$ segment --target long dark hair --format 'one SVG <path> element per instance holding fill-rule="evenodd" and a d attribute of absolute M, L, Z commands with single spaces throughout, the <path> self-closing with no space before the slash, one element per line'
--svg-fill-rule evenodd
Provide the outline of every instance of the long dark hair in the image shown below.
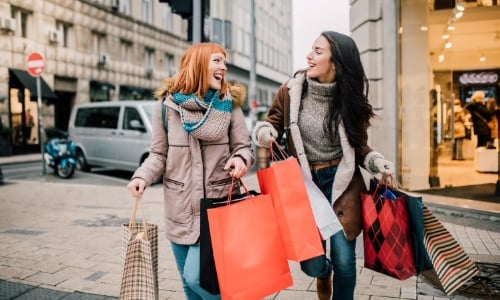
<path fill-rule="evenodd" d="M 359 51 L 353 39 L 346 35 L 332 31 L 326 31 L 321 33 L 329 42 L 332 54 L 331 61 L 335 67 L 336 73 L 335 79 L 336 85 L 334 99 L 329 105 L 329 112 L 326 117 L 324 123 L 325 130 L 333 139 L 332 130 L 332 125 L 336 129 L 341 119 L 342 120 L 350 145 L 356 149 L 365 145 L 368 138 L 367 129 L 370 125 L 370 119 L 375 115 L 368 99 L 369 84 L 360 59 Z"/>

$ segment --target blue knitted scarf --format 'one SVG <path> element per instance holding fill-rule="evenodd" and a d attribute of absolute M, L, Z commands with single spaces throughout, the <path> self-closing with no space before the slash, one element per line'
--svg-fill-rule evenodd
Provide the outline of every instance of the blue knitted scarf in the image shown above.
<path fill-rule="evenodd" d="M 209 141 L 214 141 L 219 139 L 225 134 L 227 134 L 231 118 L 232 106 L 232 98 L 226 97 L 221 100 L 218 98 L 219 92 L 210 88 L 206 94 L 201 100 L 193 94 L 188 95 L 177 92 L 173 94 L 173 99 L 175 103 L 179 105 L 182 124 L 185 131 L 198 139 Z"/>

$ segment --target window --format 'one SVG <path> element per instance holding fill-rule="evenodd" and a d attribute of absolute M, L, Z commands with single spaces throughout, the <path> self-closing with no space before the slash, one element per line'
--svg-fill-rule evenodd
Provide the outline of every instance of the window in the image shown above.
<path fill-rule="evenodd" d="M 224 23 L 224 35 L 225 47 L 228 49 L 232 49 L 232 24 L 230 20 L 225 20 Z"/>
<path fill-rule="evenodd" d="M 122 14 L 130 15 L 130 0 L 120 0 L 119 3 L 119 12 L 124 13 Z"/>
<path fill-rule="evenodd" d="M 214 18 L 213 19 L 213 24 L 211 41 L 223 45 L 222 26 L 222 22 L 220 19 Z"/>
<path fill-rule="evenodd" d="M 104 54 L 106 49 L 106 37 L 105 33 L 97 32 L 93 32 L 93 40 L 94 46 L 93 44 L 94 49 L 94 53 L 99 54 Z"/>
<path fill-rule="evenodd" d="M 166 53 L 165 56 L 165 69 L 168 75 L 170 76 L 174 76 L 177 72 L 176 68 L 174 64 L 174 57 L 172 54 L 168 53 Z"/>
<path fill-rule="evenodd" d="M 28 38 L 30 35 L 31 16 L 31 12 L 25 10 L 17 7 L 12 6 L 11 13 L 11 17 L 15 19 L 19 29 L 20 30 L 16 31 L 16 35 L 24 38 Z"/>
<path fill-rule="evenodd" d="M 172 16 L 171 7 L 168 5 L 161 5 L 161 6 L 163 10 L 163 29 L 167 31 L 172 31 Z"/>
<path fill-rule="evenodd" d="M 139 113 L 136 108 L 132 107 L 125 107 L 123 122 L 122 126 L 124 130 L 137 130 L 134 128 L 132 128 L 130 122 L 134 120 L 137 120 L 142 127 L 144 127 L 144 124 L 142 118 L 141 118 Z"/>
<path fill-rule="evenodd" d="M 147 23 L 151 24 L 153 20 L 152 13 L 152 0 L 142 0 L 142 6 L 143 20 L 146 24 Z"/>
<path fill-rule="evenodd" d="M 132 56 L 132 42 L 127 40 L 122 40 L 124 39 L 120 40 L 121 55 L 121 59 L 124 61 L 131 62 Z"/>
<path fill-rule="evenodd" d="M 59 38 L 58 36 L 58 40 L 61 44 L 59 45 L 65 48 L 68 48 L 73 46 L 73 42 L 71 39 L 71 35 L 72 25 L 61 21 L 56 21 L 56 31 L 58 32 Z"/>
<path fill-rule="evenodd" d="M 147 69 L 152 69 L 154 65 L 155 59 L 154 54 L 155 56 L 155 50 L 151 48 L 145 48 L 145 65 Z"/>
<path fill-rule="evenodd" d="M 115 129 L 117 128 L 120 109 L 120 107 L 98 107 L 96 108 L 82 108 L 78 110 L 75 120 L 75 126 L 78 127 L 108 128 Z"/>

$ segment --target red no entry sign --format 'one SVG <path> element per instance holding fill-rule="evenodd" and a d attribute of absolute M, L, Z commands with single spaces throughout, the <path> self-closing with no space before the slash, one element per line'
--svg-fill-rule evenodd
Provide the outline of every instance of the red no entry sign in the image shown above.
<path fill-rule="evenodd" d="M 33 52 L 28 56 L 27 63 L 27 70 L 30 75 L 34 77 L 38 77 L 39 76 L 43 73 L 45 66 L 44 58 L 42 54 L 38 52 Z"/>

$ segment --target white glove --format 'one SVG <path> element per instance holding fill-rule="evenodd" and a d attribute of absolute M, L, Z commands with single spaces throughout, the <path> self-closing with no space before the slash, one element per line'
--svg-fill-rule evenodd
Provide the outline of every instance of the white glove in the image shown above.
<path fill-rule="evenodd" d="M 272 127 L 266 126 L 267 127 L 262 127 L 259 131 L 257 137 L 257 142 L 258 146 L 266 148 L 270 147 L 272 142 L 277 138 L 278 134 L 276 130 Z"/>
<path fill-rule="evenodd" d="M 393 168 L 393 164 L 392 162 L 380 157 L 376 157 L 373 159 L 372 166 L 372 171 L 383 174 L 384 175 L 392 175 L 394 172 Z"/>

